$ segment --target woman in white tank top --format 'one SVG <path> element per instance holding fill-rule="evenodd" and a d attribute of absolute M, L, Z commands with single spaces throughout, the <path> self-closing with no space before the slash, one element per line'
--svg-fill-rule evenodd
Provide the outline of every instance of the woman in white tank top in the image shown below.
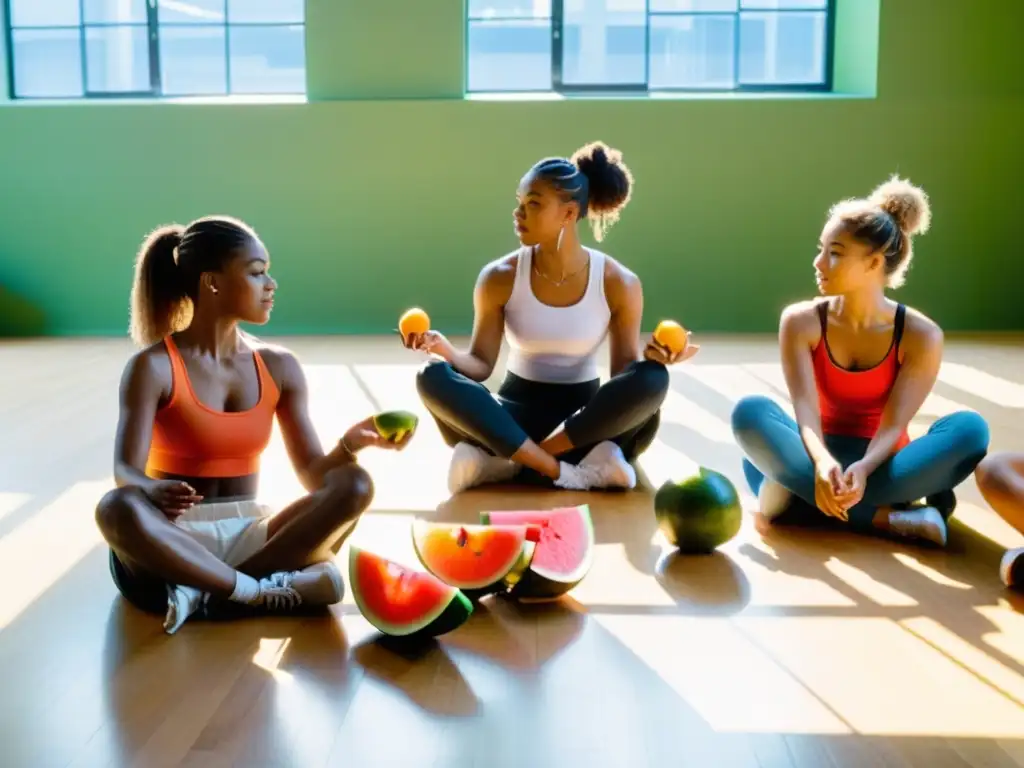
<path fill-rule="evenodd" d="M 417 376 L 418 391 L 449 445 L 455 449 L 448 477 L 452 494 L 481 483 L 511 480 L 522 471 L 522 478 L 550 482 L 563 489 L 633 488 L 637 477 L 630 462 L 651 444 L 659 424 L 659 410 L 670 386 L 666 365 L 690 358 L 699 348 L 691 344 L 675 357 L 652 340 L 643 348 L 640 337 L 643 296 L 639 278 L 603 252 L 582 246 L 577 235 L 577 221 L 589 218 L 598 241 L 630 199 L 632 178 L 619 153 L 599 142 L 580 148 L 571 159 L 549 158 L 538 162 L 520 182 L 514 220 L 521 247 L 482 268 L 474 292 L 474 328 L 469 350 L 458 350 L 437 330 L 403 340 L 406 346 L 437 356 Z M 482 385 L 494 371 L 503 336 L 510 345 L 509 367 L 496 395 Z M 596 355 L 604 341 L 609 342 L 611 379 L 601 385 Z"/>

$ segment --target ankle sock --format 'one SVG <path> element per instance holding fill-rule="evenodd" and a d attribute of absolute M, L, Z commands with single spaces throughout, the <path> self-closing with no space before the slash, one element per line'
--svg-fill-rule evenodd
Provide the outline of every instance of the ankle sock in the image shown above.
<path fill-rule="evenodd" d="M 261 600 L 261 596 L 260 583 L 252 577 L 240 572 L 236 572 L 236 580 L 234 589 L 229 598 L 232 601 L 245 604 L 252 605 L 258 604 Z"/>

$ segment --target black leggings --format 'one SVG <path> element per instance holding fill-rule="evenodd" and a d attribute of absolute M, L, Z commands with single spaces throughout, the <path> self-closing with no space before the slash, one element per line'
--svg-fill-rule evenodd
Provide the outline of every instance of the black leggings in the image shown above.
<path fill-rule="evenodd" d="M 602 385 L 598 379 L 575 384 L 542 383 L 507 374 L 497 393 L 493 394 L 483 385 L 459 373 L 446 361 L 428 363 L 417 376 L 417 388 L 421 398 L 437 423 L 448 446 L 469 442 L 497 456 L 509 458 L 529 439 L 540 443 L 565 421 L 565 432 L 575 448 L 558 459 L 576 465 L 598 442 L 609 441 L 616 443 L 630 462 L 647 449 L 654 439 L 659 423 L 659 410 L 668 392 L 670 375 L 664 365 L 650 361 L 636 362 Z"/>

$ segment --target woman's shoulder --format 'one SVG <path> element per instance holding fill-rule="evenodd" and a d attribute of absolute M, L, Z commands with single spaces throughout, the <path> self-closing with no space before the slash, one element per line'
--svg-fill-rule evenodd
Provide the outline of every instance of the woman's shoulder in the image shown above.
<path fill-rule="evenodd" d="M 486 264 L 480 269 L 476 283 L 475 292 L 477 299 L 503 305 L 510 298 L 518 269 L 519 260 L 522 248 L 494 259 Z"/>
<path fill-rule="evenodd" d="M 301 372 L 301 361 L 296 353 L 282 344 L 269 342 L 246 332 L 240 332 L 244 343 L 256 354 L 260 356 L 279 389 Z"/>
<path fill-rule="evenodd" d="M 780 314 L 779 323 L 779 331 L 781 335 L 800 337 L 815 345 L 820 337 L 821 325 L 820 314 L 822 306 L 828 306 L 829 299 L 819 297 L 791 303 L 785 306 Z"/>
<path fill-rule="evenodd" d="M 903 335 L 903 339 L 913 345 L 930 346 L 943 344 L 944 334 L 939 324 L 926 314 L 912 307 L 904 305 L 905 315 Z"/>
<path fill-rule="evenodd" d="M 172 380 L 171 362 L 165 342 L 161 339 L 132 354 L 126 362 L 122 373 L 121 388 L 126 392 L 152 391 L 162 393 L 170 391 Z"/>

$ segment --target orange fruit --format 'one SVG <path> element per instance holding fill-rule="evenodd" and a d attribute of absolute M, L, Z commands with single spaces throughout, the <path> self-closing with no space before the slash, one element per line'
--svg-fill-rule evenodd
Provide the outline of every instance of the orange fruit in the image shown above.
<path fill-rule="evenodd" d="M 399 321 L 398 328 L 404 339 L 408 340 L 411 336 L 426 333 L 430 328 L 430 319 L 427 313 L 422 309 L 417 307 L 407 310 L 401 317 Z"/>
<path fill-rule="evenodd" d="M 677 354 L 683 350 L 687 343 L 687 330 L 677 322 L 672 320 L 663 320 L 656 328 L 653 335 L 655 341 L 667 349 L 673 355 Z"/>

